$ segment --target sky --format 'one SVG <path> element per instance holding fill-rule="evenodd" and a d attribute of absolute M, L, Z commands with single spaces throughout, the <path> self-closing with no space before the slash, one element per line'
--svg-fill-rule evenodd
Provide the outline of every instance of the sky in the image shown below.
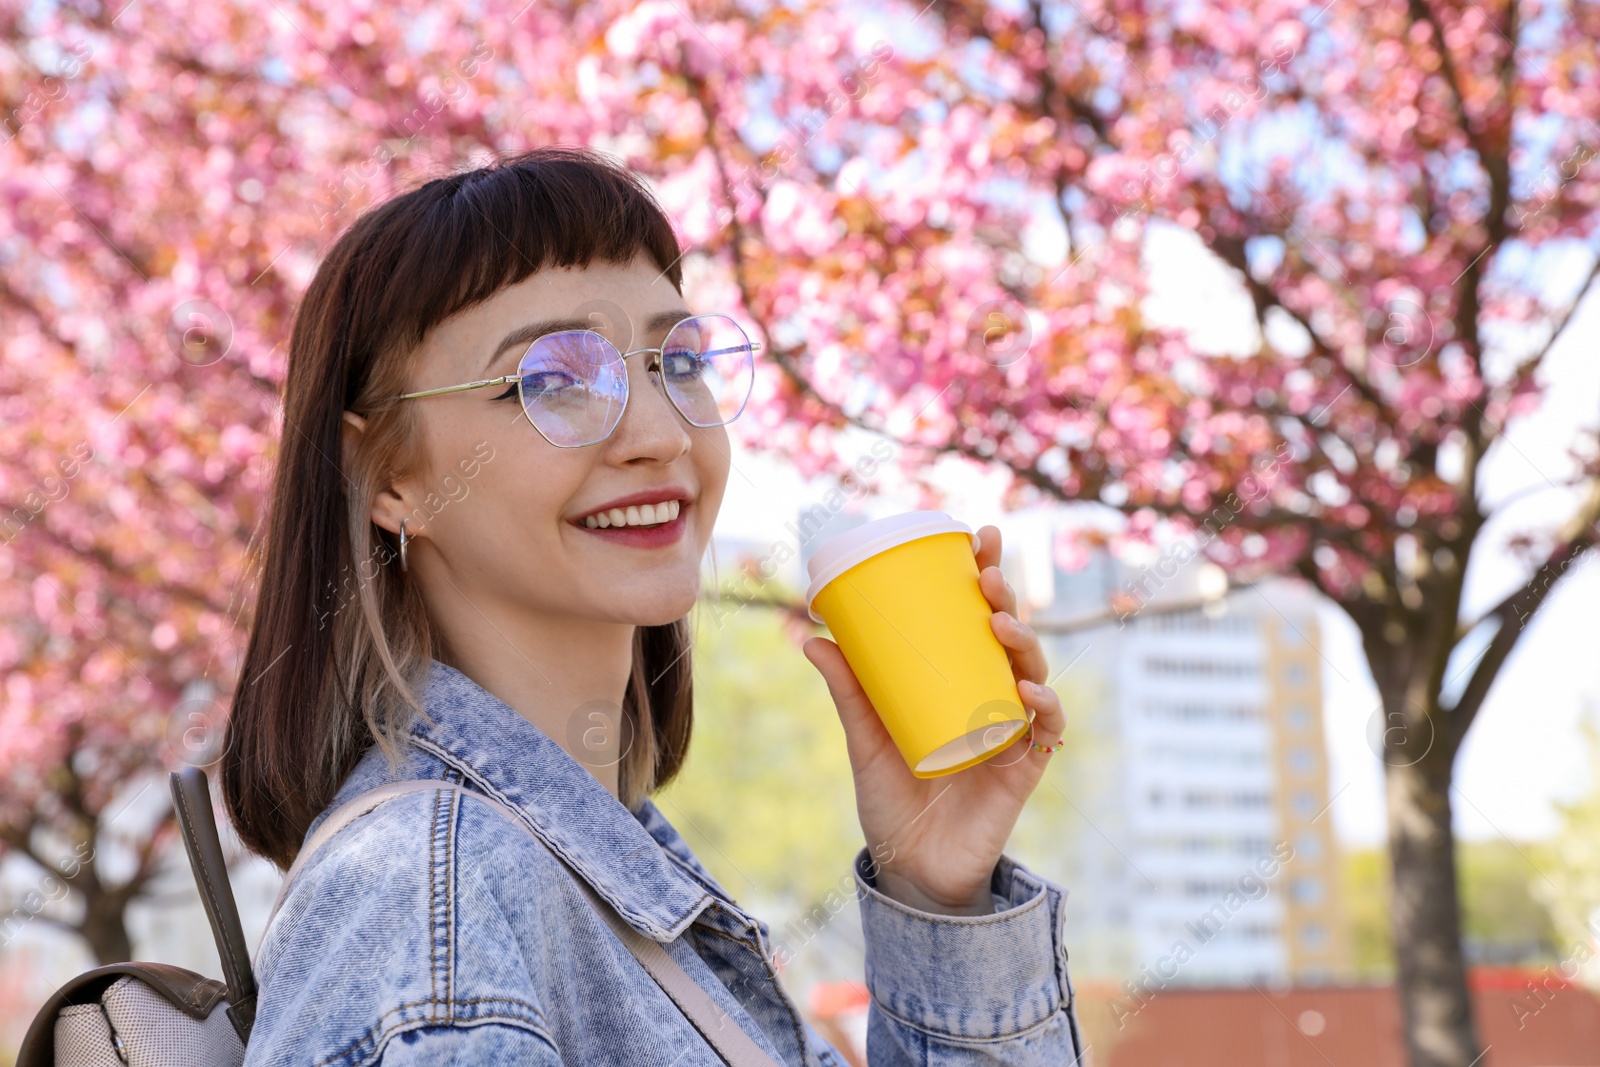
<path fill-rule="evenodd" d="M 1509 659 L 1458 756 L 1454 805 L 1457 834 L 1467 840 L 1507 839 L 1517 842 L 1547 838 L 1558 826 L 1555 802 L 1577 796 L 1593 780 L 1579 726 L 1587 708 L 1600 720 L 1600 658 L 1595 647 L 1600 628 L 1600 563 L 1590 559 L 1558 584 Z M 1548 396 L 1537 417 L 1517 421 L 1486 463 L 1485 492 L 1490 501 L 1512 500 L 1504 520 L 1491 524 L 1469 571 L 1465 609 L 1477 614 L 1522 581 L 1523 567 L 1503 546 L 1509 533 L 1552 526 L 1570 511 L 1572 497 L 1554 487 L 1571 467 L 1567 452 L 1582 430 L 1600 421 L 1600 300 L 1591 295 L 1548 360 Z M 1338 608 L 1328 603 L 1321 612 L 1325 723 L 1335 826 L 1341 841 L 1360 847 L 1383 841 L 1382 768 L 1366 737 L 1378 699 L 1353 626 Z M 1146 310 L 1154 319 L 1190 329 L 1198 346 L 1218 350 L 1235 348 L 1253 327 L 1249 303 L 1238 282 L 1189 235 L 1169 230 L 1154 235 L 1147 249 L 1152 291 Z M 834 485 L 828 480 L 808 483 L 781 457 L 737 449 L 717 528 L 717 537 L 776 544 L 794 538 L 782 527 Z M 946 509 L 973 528 L 993 522 L 1023 554 L 1026 574 L 1048 575 L 1048 526 L 1064 516 L 1058 508 L 1005 514 L 998 505 L 1005 477 L 952 461 L 940 465 L 938 481 L 948 492 Z M 1575 293 L 1588 262 L 1581 252 L 1545 263 L 1548 300 Z M 866 504 L 873 516 L 916 506 L 891 492 Z"/>

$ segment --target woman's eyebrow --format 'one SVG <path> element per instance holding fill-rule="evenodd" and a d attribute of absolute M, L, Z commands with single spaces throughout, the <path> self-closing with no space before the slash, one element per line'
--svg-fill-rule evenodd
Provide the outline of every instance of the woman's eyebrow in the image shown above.
<path fill-rule="evenodd" d="M 551 333 L 572 330 L 587 330 L 595 328 L 593 321 L 573 318 L 539 320 L 514 328 L 503 337 L 484 365 L 485 371 L 509 349 L 528 345 L 541 336 Z M 656 313 L 645 322 L 645 333 L 649 334 L 669 327 L 692 315 L 687 309 L 673 309 Z"/>
<path fill-rule="evenodd" d="M 686 309 L 673 309 L 660 312 L 651 317 L 646 323 L 646 333 L 649 334 L 672 326 L 686 318 L 691 317 L 691 313 Z"/>
<path fill-rule="evenodd" d="M 594 327 L 590 320 L 566 318 L 540 320 L 514 328 L 503 337 L 484 365 L 485 372 L 491 366 L 509 349 L 530 344 L 539 337 L 551 333 L 569 330 L 584 330 Z"/>

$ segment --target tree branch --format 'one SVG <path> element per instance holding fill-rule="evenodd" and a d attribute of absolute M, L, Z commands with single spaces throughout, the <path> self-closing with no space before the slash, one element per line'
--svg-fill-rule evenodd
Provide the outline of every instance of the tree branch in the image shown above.
<path fill-rule="evenodd" d="M 1600 255 L 1597 255 L 1589 273 L 1572 302 L 1554 323 L 1551 335 L 1538 351 L 1520 363 L 1507 381 L 1514 391 L 1516 382 L 1523 377 L 1537 372 L 1548 354 L 1562 336 L 1577 311 L 1600 278 Z"/>
<path fill-rule="evenodd" d="M 68 933 L 81 936 L 83 932 L 80 924 L 49 914 L 43 911 L 32 913 L 32 918 Z"/>
<path fill-rule="evenodd" d="M 1424 23 L 1430 28 L 1440 63 L 1440 72 L 1448 88 L 1458 124 L 1490 180 L 1491 208 L 1486 223 L 1489 239 L 1487 247 L 1498 245 L 1504 238 L 1506 230 L 1505 210 L 1509 199 L 1510 177 L 1509 159 L 1505 153 L 1491 151 L 1483 130 L 1476 127 L 1466 109 L 1464 90 L 1452 55 L 1447 45 L 1444 29 L 1428 0 L 1408 0 L 1408 9 L 1413 25 Z M 1511 0 L 1508 17 L 1508 55 L 1502 58 L 1499 68 L 1501 93 L 1509 106 L 1511 82 L 1515 75 L 1515 55 L 1517 27 L 1517 0 Z M 1499 204 L 1498 212 L 1492 207 Z"/>
<path fill-rule="evenodd" d="M 1272 307 L 1280 309 L 1304 329 L 1311 340 L 1313 351 L 1339 367 L 1360 396 L 1390 423 L 1394 422 L 1393 413 L 1387 404 L 1366 379 L 1328 346 L 1318 334 L 1306 316 L 1284 303 L 1275 288 L 1256 279 L 1249 269 L 1245 248 L 1247 238 L 1235 235 L 1224 236 L 1219 234 L 1208 240 L 1202 237 L 1203 243 L 1218 257 L 1238 271 L 1243 278 L 1255 309 L 1258 325 L 1265 334 L 1265 314 Z M 1249 236 L 1284 236 L 1252 219 L 1256 232 Z"/>
<path fill-rule="evenodd" d="M 64 882 L 71 882 L 71 876 L 53 862 L 41 855 L 32 842 L 33 831 L 37 824 L 32 819 L 27 827 L 19 827 L 8 823 L 0 825 L 0 843 L 4 843 L 8 848 L 25 856 L 52 876 Z"/>
<path fill-rule="evenodd" d="M 1227 592 L 1221 596 L 1213 598 L 1200 598 L 1164 604 L 1146 603 L 1127 613 L 1111 612 L 1099 615 L 1055 621 L 1028 621 L 1027 625 L 1038 633 L 1055 634 L 1068 634 L 1090 630 L 1115 622 L 1121 622 L 1139 616 L 1162 616 L 1186 613 L 1202 609 L 1223 599 L 1232 592 L 1251 588 L 1261 583 L 1262 578 L 1236 582 L 1230 579 Z"/>
<path fill-rule="evenodd" d="M 1506 215 L 1510 200 L 1509 134 L 1498 149 L 1467 113 L 1463 85 L 1446 41 L 1445 32 L 1429 0 L 1408 0 L 1408 9 L 1413 25 L 1426 24 L 1432 32 L 1433 42 L 1458 123 L 1489 183 L 1489 204 L 1484 221 L 1486 238 L 1459 278 L 1455 320 L 1456 335 L 1481 375 L 1482 357 L 1478 321 L 1481 306 L 1479 286 L 1493 252 L 1503 243 L 1509 230 Z M 1510 89 L 1514 78 L 1517 25 L 1516 0 L 1511 0 L 1508 15 L 1508 56 L 1501 59 L 1498 69 L 1501 94 L 1507 109 L 1506 124 L 1510 123 Z M 1491 116 L 1485 119 L 1485 127 L 1495 118 Z M 1479 421 L 1468 420 L 1469 426 Z"/>
<path fill-rule="evenodd" d="M 1163 604 L 1145 604 L 1128 613 L 1113 612 L 1063 620 L 1043 621 L 1026 621 L 1037 633 L 1064 634 L 1084 631 L 1140 615 L 1160 616 L 1176 614 L 1202 609 L 1222 597 L 1195 599 Z M 705 599 L 713 602 L 770 608 L 811 622 L 804 600 L 775 596 L 746 596 L 723 592 Z M 1230 581 L 1228 592 L 1252 588 L 1260 583 L 1261 578 L 1238 582 Z"/>
<path fill-rule="evenodd" d="M 82 548 L 65 539 L 41 521 L 30 525 L 17 536 L 25 536 L 29 529 L 49 540 L 64 552 L 98 564 L 107 575 L 139 584 L 138 577 L 117 561 L 110 549 L 100 545 Z M 229 606 L 220 606 L 202 591 L 184 584 L 163 580 L 158 588 L 200 609 L 226 615 Z M 0 517 L 18 510 L 32 512 L 29 508 L 15 502 L 0 500 Z"/>
<path fill-rule="evenodd" d="M 174 834 L 176 827 L 176 812 L 170 811 L 148 834 L 143 835 L 137 847 L 135 870 L 131 876 L 112 891 L 114 896 L 125 901 L 137 896 L 144 887 L 156 874 L 159 859 L 165 856 L 166 846 Z"/>
<path fill-rule="evenodd" d="M 1479 661 L 1467 685 L 1449 713 L 1445 726 L 1453 743 L 1458 744 L 1465 735 L 1500 670 L 1525 629 L 1526 622 L 1545 602 L 1555 584 L 1583 554 L 1594 546 L 1597 535 L 1596 524 L 1600 522 L 1600 479 L 1593 483 L 1585 501 L 1558 536 L 1559 546 L 1520 588 L 1507 597 L 1478 622 L 1497 617 L 1500 625 Z M 1471 632 L 1476 624 L 1463 632 Z"/>

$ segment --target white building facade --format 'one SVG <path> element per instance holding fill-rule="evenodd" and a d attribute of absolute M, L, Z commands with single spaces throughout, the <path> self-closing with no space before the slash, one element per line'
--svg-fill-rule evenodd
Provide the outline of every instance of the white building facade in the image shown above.
<path fill-rule="evenodd" d="M 1296 583 L 1282 581 L 1204 598 L 1206 571 L 1192 563 L 1166 581 L 1097 554 L 1081 571 L 1056 573 L 1054 602 L 1028 620 L 1044 637 L 1056 681 L 1077 720 L 1069 833 L 1064 834 L 1063 876 L 1072 888 L 1067 931 L 1079 972 L 1144 982 L 1151 989 L 1173 984 L 1309 983 L 1336 980 L 1347 972 L 1348 949 L 1338 902 L 1336 855 L 1329 816 L 1315 599 Z"/>

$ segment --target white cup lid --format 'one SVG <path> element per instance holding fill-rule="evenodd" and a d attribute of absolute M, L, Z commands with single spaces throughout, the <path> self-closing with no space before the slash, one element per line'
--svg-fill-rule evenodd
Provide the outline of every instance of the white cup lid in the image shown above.
<path fill-rule="evenodd" d="M 978 542 L 976 535 L 964 524 L 941 510 L 918 510 L 890 516 L 863 524 L 832 538 L 819 547 L 806 563 L 810 580 L 805 599 L 810 618 L 819 624 L 825 622 L 811 607 L 815 598 L 825 586 L 849 569 L 877 554 L 914 539 L 945 533 L 966 533 L 971 537 L 975 552 Z"/>

